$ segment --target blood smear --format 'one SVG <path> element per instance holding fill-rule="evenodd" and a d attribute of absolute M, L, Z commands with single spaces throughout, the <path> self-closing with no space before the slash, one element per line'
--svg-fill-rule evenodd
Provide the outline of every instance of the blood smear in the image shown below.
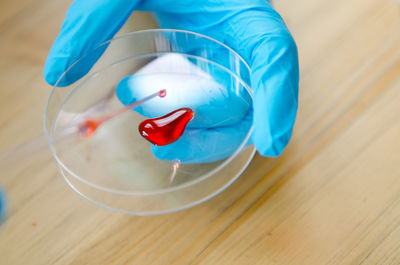
<path fill-rule="evenodd" d="M 164 116 L 158 118 L 150 119 L 145 120 L 139 124 L 138 128 L 141 135 L 147 140 L 153 144 L 159 146 L 164 146 L 172 143 L 178 140 L 182 135 L 189 121 L 193 119 L 194 113 L 192 109 L 188 108 L 181 108 L 170 113 Z"/>

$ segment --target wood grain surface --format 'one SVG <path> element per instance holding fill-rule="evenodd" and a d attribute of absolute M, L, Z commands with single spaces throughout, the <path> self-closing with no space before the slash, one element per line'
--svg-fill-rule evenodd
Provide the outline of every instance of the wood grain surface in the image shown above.
<path fill-rule="evenodd" d="M 149 217 L 136 217 L 114 213 L 94 206 L 70 190 L 58 173 L 53 161 L 46 151 L 1 165 L 0 183 L 8 193 L 8 218 L 0 229 L 0 265 L 35 264 L 392 264 L 400 264 L 400 9 L 396 0 L 275 0 L 276 6 L 286 20 L 298 44 L 301 65 L 300 106 L 293 139 L 281 157 L 273 159 L 256 156 L 244 174 L 230 187 L 220 195 L 197 207 L 173 214 Z M 1 0 L 0 5 L 0 151 L 6 152 L 42 133 L 42 117 L 47 96 L 51 88 L 43 81 L 42 70 L 48 51 L 57 34 L 70 1 L 58 0 Z M 153 27 L 146 14 L 138 13 L 124 30 Z"/>

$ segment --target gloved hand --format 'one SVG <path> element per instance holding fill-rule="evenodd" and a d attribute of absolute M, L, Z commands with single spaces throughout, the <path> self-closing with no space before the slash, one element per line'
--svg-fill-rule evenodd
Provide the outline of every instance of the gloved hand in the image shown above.
<path fill-rule="evenodd" d="M 54 84 L 64 71 L 77 59 L 103 42 L 113 37 L 134 10 L 153 11 L 162 28 L 182 29 L 197 32 L 214 38 L 226 44 L 240 54 L 250 66 L 252 71 L 251 82 L 254 90 L 253 107 L 253 131 L 252 140 L 260 154 L 267 156 L 278 156 L 290 140 L 297 110 L 298 86 L 298 62 L 296 45 L 282 19 L 267 1 L 259 0 L 141 0 L 110 0 L 100 1 L 76 0 L 69 9 L 60 33 L 51 50 L 45 66 L 44 73 L 46 81 L 50 84 Z M 208 130 L 193 130 L 188 137 L 165 147 L 153 147 L 153 152 L 159 158 L 168 159 L 173 149 L 177 150 L 176 145 L 184 144 L 195 134 L 203 140 L 202 144 L 206 145 L 217 137 L 227 141 L 218 143 L 217 149 L 223 150 L 232 143 L 243 139 L 240 128 L 246 125 L 249 119 L 245 118 L 234 126 L 219 127 Z M 192 151 L 180 154 L 182 160 L 192 161 L 194 157 L 203 155 Z M 64 85 L 76 81 L 72 76 L 69 80 L 63 80 Z M 83 74 L 89 69 L 82 69 Z M 227 155 L 221 153 L 221 158 Z"/>

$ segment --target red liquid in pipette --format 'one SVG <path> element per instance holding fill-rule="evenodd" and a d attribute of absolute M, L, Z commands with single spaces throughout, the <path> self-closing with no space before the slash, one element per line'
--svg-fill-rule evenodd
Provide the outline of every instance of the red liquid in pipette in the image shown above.
<path fill-rule="evenodd" d="M 166 95 L 166 91 L 167 90 L 163 89 L 146 97 L 142 99 L 127 105 L 124 107 L 112 113 L 100 118 L 91 119 L 87 119 L 79 125 L 79 130 L 82 135 L 86 137 L 89 137 L 93 135 L 97 130 L 100 125 L 126 111 L 136 107 L 153 98 L 157 97 L 165 97 Z"/>
<path fill-rule="evenodd" d="M 140 123 L 138 128 L 141 135 L 150 142 L 158 146 L 164 146 L 174 142 L 178 140 L 182 135 L 189 121 L 193 119 L 194 113 L 190 108 L 181 108 L 161 117 L 152 119 L 147 119 Z"/>

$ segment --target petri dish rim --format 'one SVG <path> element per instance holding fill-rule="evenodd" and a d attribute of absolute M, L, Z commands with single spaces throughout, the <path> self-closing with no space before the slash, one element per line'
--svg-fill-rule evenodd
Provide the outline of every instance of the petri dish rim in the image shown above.
<path fill-rule="evenodd" d="M 77 189 L 70 181 L 65 175 L 63 171 L 59 167 L 59 170 L 64 180 L 71 189 L 86 200 L 95 205 L 103 208 L 109 210 L 119 213 L 132 215 L 137 216 L 154 216 L 162 214 L 168 214 L 177 212 L 185 210 L 200 205 L 200 204 L 209 200 L 222 192 L 227 188 L 234 182 L 235 182 L 248 166 L 250 163 L 256 151 L 254 148 L 252 152 L 245 164 L 237 174 L 231 180 L 226 183 L 216 191 L 196 201 L 187 204 L 183 206 L 171 209 L 166 210 L 148 211 L 131 211 L 115 208 L 96 201 L 90 198 Z"/>
<path fill-rule="evenodd" d="M 114 41 L 142 33 L 155 32 L 179 32 L 194 35 L 205 38 L 217 43 L 225 48 L 244 64 L 251 76 L 251 69 L 242 57 L 236 52 L 224 44 L 208 36 L 193 32 L 183 30 L 167 29 L 148 29 L 125 34 L 106 41 L 102 43 L 78 59 L 62 74 L 53 87 L 46 103 L 44 119 L 44 131 L 50 147 L 52 155 L 55 159 L 58 165 L 62 167 L 68 173 L 79 181 L 84 183 L 97 189 L 116 194 L 123 195 L 153 195 L 171 192 L 186 188 L 205 180 L 215 174 L 226 166 L 243 150 L 251 136 L 253 128 L 253 126 L 251 126 L 244 140 L 232 155 L 215 168 L 207 173 L 196 179 L 186 183 L 177 186 L 149 191 L 120 191 L 103 187 L 92 183 L 80 177 L 67 167 L 61 160 L 56 153 L 52 137 L 56 127 L 56 121 L 51 127 L 51 131 L 47 131 L 47 115 L 48 109 L 51 99 L 57 88 L 61 89 L 63 88 L 57 86 L 66 73 L 76 64 L 81 60 L 88 56 L 97 49 Z M 165 53 L 166 54 L 170 52 L 160 52 L 156 53 L 151 53 L 125 58 L 117 62 L 114 62 L 87 77 L 82 83 L 75 87 L 71 93 L 62 104 L 63 105 L 79 87 L 92 77 L 97 75 L 101 72 L 120 63 L 127 60 L 131 60 L 135 58 Z M 255 150 L 253 150 L 247 161 L 240 171 L 226 184 L 218 190 L 202 199 L 200 202 L 194 203 L 195 205 L 209 199 L 217 194 L 227 187 L 242 174 L 252 159 L 255 153 Z M 242 79 L 225 67 L 217 63 L 201 57 L 180 53 L 190 57 L 199 58 L 216 65 L 235 77 L 246 89 L 252 99 L 253 94 L 251 88 Z M 73 188 L 76 192 L 90 201 L 95 202 L 80 192 Z M 67 179 L 63 173 L 61 173 L 69 186 L 74 187 Z M 62 108 L 62 106 L 56 116 L 55 121 L 57 120 L 58 115 Z M 187 208 L 185 207 L 180 210 Z"/>

